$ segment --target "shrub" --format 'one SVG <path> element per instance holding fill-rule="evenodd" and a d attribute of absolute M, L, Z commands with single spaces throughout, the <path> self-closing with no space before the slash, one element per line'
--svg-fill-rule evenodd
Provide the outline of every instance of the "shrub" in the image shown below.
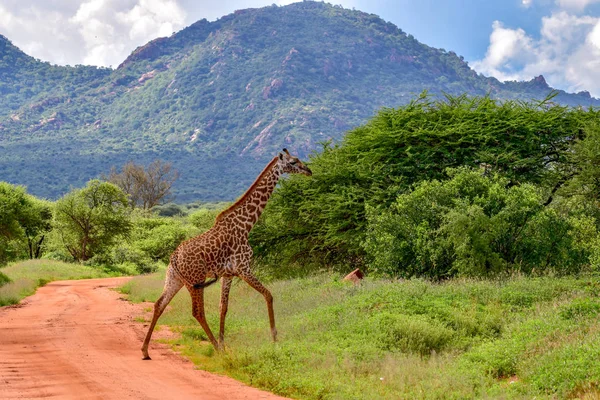
<path fill-rule="evenodd" d="M 1 287 L 6 284 L 11 282 L 10 278 L 9 278 L 4 274 L 1 271 L 0 274 L 0 287 Z"/>
<path fill-rule="evenodd" d="M 202 208 L 189 214 L 188 219 L 190 223 L 203 232 L 211 228 L 215 221 L 216 216 L 219 214 L 220 210 L 206 209 Z"/>
<path fill-rule="evenodd" d="M 181 220 L 166 218 L 142 218 L 136 222 L 134 236 L 132 239 L 132 246 L 142 252 L 153 261 L 161 261 L 168 264 L 170 256 L 179 244 L 197 232 L 193 227 L 183 224 Z"/>
<path fill-rule="evenodd" d="M 380 347 L 385 350 L 399 350 L 403 352 L 411 352 L 424 356 L 429 355 L 433 352 L 439 353 L 450 343 L 454 335 L 454 331 L 448 328 L 438 321 L 429 319 L 423 316 L 413 315 L 398 315 L 389 314 L 381 316 L 380 325 L 380 335 L 378 339 Z"/>
<path fill-rule="evenodd" d="M 588 262 L 590 252 L 577 243 L 583 242 L 580 236 L 588 238 L 597 236 L 596 232 L 581 220 L 560 214 L 556 210 L 542 206 L 541 191 L 531 184 L 511 185 L 508 179 L 498 175 L 486 176 L 477 170 L 461 168 L 448 170 L 449 181 L 424 181 L 416 185 L 411 192 L 398 196 L 395 203 L 387 210 L 369 208 L 367 237 L 363 245 L 371 261 L 370 266 L 376 273 L 392 276 L 427 276 L 438 279 L 455 275 L 468 276 L 490 276 L 517 271 L 525 273 L 548 270 L 561 273 L 576 272 Z"/>

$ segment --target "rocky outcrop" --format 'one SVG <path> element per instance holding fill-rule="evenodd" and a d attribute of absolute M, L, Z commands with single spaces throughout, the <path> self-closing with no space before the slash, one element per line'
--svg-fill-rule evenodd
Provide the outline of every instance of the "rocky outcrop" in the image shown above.
<path fill-rule="evenodd" d="M 151 79 L 156 76 L 157 70 L 152 70 L 152 71 L 142 74 L 140 78 L 138 79 L 138 83 L 142 83 L 146 81 L 147 80 Z"/>

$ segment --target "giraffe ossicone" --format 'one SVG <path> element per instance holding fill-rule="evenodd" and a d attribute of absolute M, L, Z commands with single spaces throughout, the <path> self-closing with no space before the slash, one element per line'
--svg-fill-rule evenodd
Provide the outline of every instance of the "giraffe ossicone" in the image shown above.
<path fill-rule="evenodd" d="M 154 306 L 154 314 L 142 347 L 143 359 L 150 359 L 148 349 L 151 337 L 157 321 L 170 301 L 183 286 L 187 287 L 192 299 L 192 313 L 204 330 L 213 346 L 218 350 L 223 349 L 224 339 L 224 324 L 227 311 L 229 294 L 233 277 L 239 277 L 264 296 L 267 306 L 272 337 L 275 342 L 277 338 L 273 307 L 273 298 L 269 290 L 260 283 L 250 269 L 252 250 L 248 242 L 248 234 L 260 216 L 281 175 L 285 173 L 297 173 L 309 176 L 313 173 L 298 158 L 291 155 L 286 148 L 272 159 L 245 193 L 231 206 L 218 215 L 212 228 L 200 235 L 181 243 L 171 256 L 163 291 Z M 204 310 L 204 289 L 221 278 L 220 321 L 218 342 L 207 323 Z"/>

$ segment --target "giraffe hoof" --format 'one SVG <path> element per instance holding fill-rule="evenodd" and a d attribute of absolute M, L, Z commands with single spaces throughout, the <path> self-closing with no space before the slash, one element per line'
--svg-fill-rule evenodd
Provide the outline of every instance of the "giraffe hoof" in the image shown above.
<path fill-rule="evenodd" d="M 145 356 L 141 359 L 146 360 L 151 360 L 151 357 L 148 355 Z"/>

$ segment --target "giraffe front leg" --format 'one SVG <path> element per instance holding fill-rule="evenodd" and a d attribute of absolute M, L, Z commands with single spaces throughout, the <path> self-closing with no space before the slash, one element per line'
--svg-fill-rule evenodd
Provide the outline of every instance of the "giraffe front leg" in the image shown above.
<path fill-rule="evenodd" d="M 220 323 L 219 338 L 218 342 L 219 346 L 219 350 L 224 350 L 224 336 L 225 320 L 228 308 L 228 299 L 232 281 L 232 277 L 223 277 L 221 281 L 221 288 L 220 311 Z"/>
<path fill-rule="evenodd" d="M 188 289 L 190 292 L 192 299 L 192 311 L 193 315 L 201 325 L 214 348 L 218 350 L 218 344 L 206 320 L 204 308 L 204 300 L 203 296 L 204 288 L 194 288 L 190 286 Z"/>
<path fill-rule="evenodd" d="M 183 284 L 179 278 L 173 273 L 172 267 L 169 266 L 166 275 L 165 285 L 162 294 L 155 304 L 154 307 L 153 319 L 150 325 L 141 350 L 142 350 L 144 360 L 150 360 L 148 349 L 151 337 L 156 324 L 159 318 L 169 303 L 175 295 L 181 288 Z"/>
<path fill-rule="evenodd" d="M 273 306 L 273 297 L 268 289 L 262 285 L 258 279 L 251 273 L 248 272 L 239 276 L 252 287 L 264 296 L 267 306 L 272 337 L 273 341 L 276 342 L 277 340 L 277 331 L 275 326 L 275 322 Z"/>

